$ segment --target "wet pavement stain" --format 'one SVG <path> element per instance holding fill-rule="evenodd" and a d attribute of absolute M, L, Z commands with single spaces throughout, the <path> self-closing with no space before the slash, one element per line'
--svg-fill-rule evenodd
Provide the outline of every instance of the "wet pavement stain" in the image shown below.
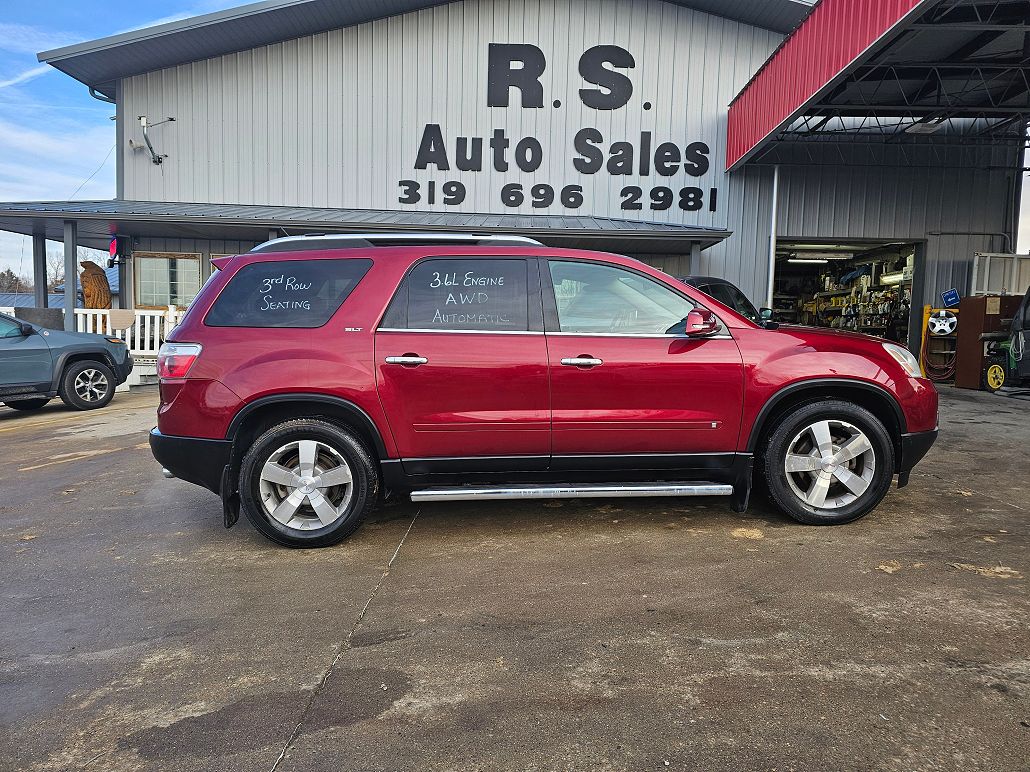
<path fill-rule="evenodd" d="M 149 760 L 172 760 L 185 756 L 209 758 L 285 744 L 303 715 L 310 718 L 301 725 L 300 735 L 331 728 L 344 727 L 375 718 L 390 708 L 393 702 L 410 690 L 411 682 L 401 671 L 373 668 L 338 670 L 332 674 L 321 691 L 312 696 L 312 690 L 276 692 L 250 696 L 211 712 L 184 718 L 164 727 L 155 726 L 134 733 L 118 742 L 119 750 L 132 749 L 142 758 Z"/>
<path fill-rule="evenodd" d="M 350 648 L 354 649 L 375 646 L 408 638 L 412 635 L 411 631 L 400 629 L 387 629 L 383 630 L 356 631 L 350 639 Z"/>
<path fill-rule="evenodd" d="M 298 691 L 283 693 L 271 693 L 251 696 L 211 712 L 185 718 L 164 727 L 154 726 L 134 733 L 118 741 L 118 749 L 134 749 L 141 758 L 152 760 L 180 758 L 184 756 L 207 757 L 232 754 L 286 742 L 310 696 L 309 692 Z"/>

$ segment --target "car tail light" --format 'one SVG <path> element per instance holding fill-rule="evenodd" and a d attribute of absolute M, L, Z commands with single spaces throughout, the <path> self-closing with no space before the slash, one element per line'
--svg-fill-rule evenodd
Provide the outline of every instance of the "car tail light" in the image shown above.
<path fill-rule="evenodd" d="M 185 377 L 203 349 L 199 344 L 183 343 L 165 343 L 160 348 L 157 360 L 157 371 L 159 378 L 177 379 Z"/>

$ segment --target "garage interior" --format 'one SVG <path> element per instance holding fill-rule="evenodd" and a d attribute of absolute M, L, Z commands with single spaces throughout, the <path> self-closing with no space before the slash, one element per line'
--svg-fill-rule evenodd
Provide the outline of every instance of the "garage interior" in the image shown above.
<path fill-rule="evenodd" d="M 1022 182 L 1027 171 L 1028 121 L 1030 114 L 1028 3 L 1015 1 L 943 0 L 911 4 L 911 11 L 843 69 L 827 65 L 828 80 L 817 80 L 804 100 L 796 98 L 795 82 L 807 76 L 788 62 L 809 59 L 823 39 L 812 24 L 811 35 L 795 34 L 792 40 L 795 58 L 761 72 L 730 108 L 730 137 L 740 137 L 739 157 L 730 167 L 771 166 L 774 182 L 773 237 L 770 250 L 770 285 L 765 304 L 773 308 L 777 320 L 860 332 L 902 342 L 919 357 L 923 371 L 931 380 L 996 391 L 1006 383 L 1019 384 L 1023 333 L 1012 325 L 1027 287 L 1014 256 Z M 940 211 L 913 228 L 914 209 L 903 213 L 891 205 L 866 210 L 848 195 L 848 183 L 860 189 L 888 169 L 897 187 L 935 167 L 956 173 L 944 191 L 961 191 L 951 201 L 933 201 Z M 798 189 L 821 182 L 827 192 L 821 214 L 798 213 Z M 978 228 L 975 215 L 988 210 L 1001 215 L 1001 227 Z M 1000 170 L 1009 172 L 974 192 L 976 179 Z M 987 203 L 987 195 L 1007 193 L 1005 206 Z M 997 272 L 983 267 L 990 258 L 1002 264 Z M 820 30 L 836 29 L 831 18 Z M 782 185 L 782 201 L 774 193 Z"/>
<path fill-rule="evenodd" d="M 774 317 L 777 321 L 860 332 L 902 343 L 908 342 L 916 248 L 916 243 L 875 241 L 852 242 L 793 239 L 777 241 L 773 298 Z"/>

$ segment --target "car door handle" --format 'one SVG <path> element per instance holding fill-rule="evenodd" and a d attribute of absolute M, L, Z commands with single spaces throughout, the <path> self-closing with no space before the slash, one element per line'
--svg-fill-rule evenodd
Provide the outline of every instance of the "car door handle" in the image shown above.
<path fill-rule="evenodd" d="M 407 354 L 402 356 L 387 356 L 384 361 L 388 364 L 395 364 L 411 366 L 416 366 L 428 363 L 428 358 L 416 355 Z"/>
<path fill-rule="evenodd" d="M 567 366 L 572 366 L 584 368 L 590 368 L 599 366 L 603 364 L 603 360 L 587 356 L 582 356 L 578 357 L 561 359 L 561 364 Z"/>

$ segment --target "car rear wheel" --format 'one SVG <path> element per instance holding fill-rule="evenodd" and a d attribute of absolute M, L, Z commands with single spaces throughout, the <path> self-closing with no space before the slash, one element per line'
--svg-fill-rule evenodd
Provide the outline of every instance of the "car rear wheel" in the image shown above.
<path fill-rule="evenodd" d="M 244 457 L 239 482 L 241 501 L 245 513 L 255 528 L 272 541 L 289 547 L 322 547 L 340 542 L 355 531 L 376 503 L 379 482 L 376 464 L 361 442 L 342 428 L 320 419 L 297 419 L 274 426 L 260 436 Z"/>
<path fill-rule="evenodd" d="M 90 410 L 106 406 L 113 398 L 116 384 L 113 372 L 107 365 L 97 361 L 88 360 L 73 363 L 66 368 L 62 377 L 59 395 L 67 406 L 80 410 Z"/>
<path fill-rule="evenodd" d="M 2 403 L 6 406 L 19 411 L 33 411 L 38 410 L 45 406 L 50 401 L 49 398 L 40 398 L 34 399 L 11 401 Z"/>
<path fill-rule="evenodd" d="M 764 452 L 763 471 L 772 499 L 781 510 L 794 519 L 807 524 L 831 525 L 851 522 L 869 513 L 879 504 L 889 489 L 894 473 L 894 446 L 884 426 L 872 413 L 854 404 L 841 401 L 825 401 L 800 407 L 783 417 L 770 436 Z"/>

